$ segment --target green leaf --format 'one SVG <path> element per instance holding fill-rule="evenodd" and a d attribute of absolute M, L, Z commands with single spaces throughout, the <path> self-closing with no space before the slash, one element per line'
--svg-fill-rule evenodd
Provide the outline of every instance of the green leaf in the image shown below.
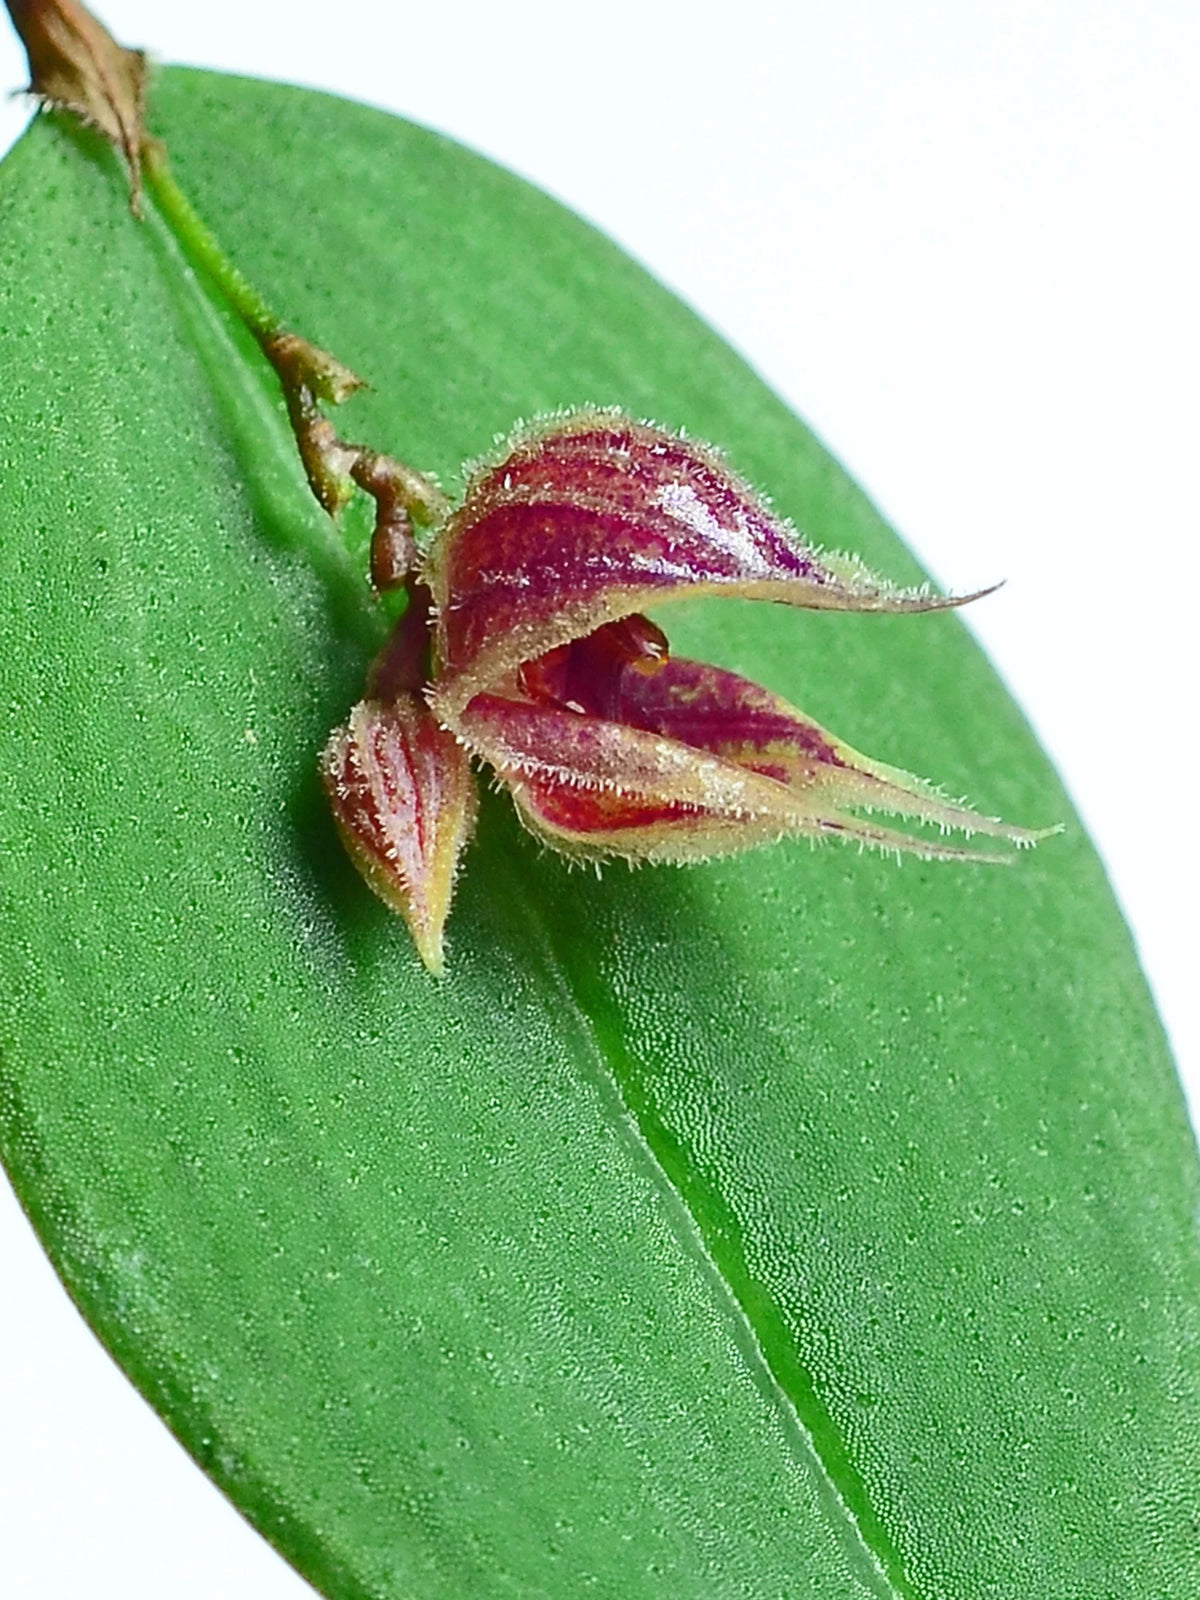
<path fill-rule="evenodd" d="M 1125 930 L 1079 826 L 1009 870 L 892 863 L 789 845 L 704 869 L 574 874 L 526 840 L 503 799 L 488 800 L 450 925 L 449 978 L 435 983 L 344 860 L 317 789 L 315 755 L 354 697 L 379 630 L 361 583 L 364 520 L 352 523 L 351 553 L 307 497 L 271 378 L 155 221 L 133 221 L 111 153 L 39 120 L 0 176 L 0 320 L 6 360 L 0 795 L 0 1145 L 17 1190 L 83 1314 L 193 1455 L 269 1539 L 329 1597 L 704 1597 L 1188 1597 L 1200 1582 L 1197 1164 L 1177 1085 Z M 341 417 L 347 431 L 445 477 L 521 415 L 578 402 L 618 405 L 716 441 L 815 541 L 853 550 L 900 582 L 920 574 L 859 491 L 733 354 L 611 245 L 529 187 L 435 136 L 359 107 L 289 90 L 171 70 L 151 107 L 183 183 L 232 255 L 293 324 L 375 385 Z M 820 617 L 729 602 L 671 614 L 673 645 L 761 680 L 865 749 L 1030 825 L 1069 817 L 1069 807 L 1016 710 L 955 618 Z"/>

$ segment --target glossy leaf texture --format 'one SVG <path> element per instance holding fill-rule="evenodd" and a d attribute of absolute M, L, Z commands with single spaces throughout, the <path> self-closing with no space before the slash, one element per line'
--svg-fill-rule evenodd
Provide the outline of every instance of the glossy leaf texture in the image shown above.
<path fill-rule="evenodd" d="M 352 555 L 308 498 L 268 375 L 155 222 L 130 219 L 114 157 L 41 120 L 0 173 L 0 332 L 5 350 L 0 685 L 0 1138 L 13 1182 L 81 1311 L 188 1449 L 263 1533 L 329 1597 L 670 1600 L 901 1595 L 926 1600 L 1191 1598 L 1200 1584 L 1197 1165 L 1180 1095 L 1123 923 L 1079 826 L 1009 870 L 893 862 L 791 843 L 706 867 L 579 872 L 536 849 L 502 798 L 486 798 L 449 929 L 448 976 L 434 981 L 345 858 L 319 793 L 317 754 L 356 698 L 380 628 L 363 596 L 365 519 L 351 520 Z M 817 543 L 853 551 L 900 584 L 921 575 L 859 490 L 733 354 L 614 247 L 542 195 L 442 139 L 367 109 L 277 87 L 168 70 L 151 104 L 182 181 L 232 254 L 290 321 L 373 383 L 340 414 L 347 432 L 454 480 L 459 466 L 520 417 L 571 404 L 616 405 L 714 441 Z M 672 647 L 759 681 L 866 750 L 1030 826 L 1070 817 L 1066 800 L 1003 689 L 956 617 L 842 617 L 714 601 L 673 610 Z"/>

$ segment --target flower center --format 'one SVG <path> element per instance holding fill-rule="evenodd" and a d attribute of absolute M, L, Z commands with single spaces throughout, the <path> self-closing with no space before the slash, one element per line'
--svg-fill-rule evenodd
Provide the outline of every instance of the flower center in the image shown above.
<path fill-rule="evenodd" d="M 621 699 L 622 679 L 627 670 L 646 678 L 660 670 L 669 660 L 669 642 L 661 630 L 644 616 L 633 614 L 522 664 L 518 672 L 518 686 L 530 700 L 581 714 L 610 719 L 616 718 Z"/>

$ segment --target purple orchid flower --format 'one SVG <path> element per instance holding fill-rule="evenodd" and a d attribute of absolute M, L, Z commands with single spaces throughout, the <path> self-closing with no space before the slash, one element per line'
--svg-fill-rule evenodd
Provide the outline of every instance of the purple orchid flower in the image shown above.
<path fill-rule="evenodd" d="M 1026 846 L 1050 833 L 1013 827 L 947 801 L 922 780 L 861 755 L 786 702 L 730 671 L 671 656 L 666 636 L 642 611 L 694 595 L 734 595 L 823 610 L 924 613 L 971 601 L 893 587 L 852 559 L 808 547 L 707 447 L 614 412 L 586 410 L 523 427 L 469 480 L 462 505 L 444 521 L 414 583 L 409 609 L 373 670 L 367 696 L 327 745 L 321 769 L 341 832 L 369 884 L 407 920 L 426 966 L 442 969 L 442 932 L 457 863 L 475 816 L 469 757 L 489 765 L 512 795 L 524 824 L 544 843 L 572 857 L 691 863 L 790 836 L 829 837 L 938 860 L 995 861 L 1010 859 L 896 831 L 852 813 L 885 812 Z"/>

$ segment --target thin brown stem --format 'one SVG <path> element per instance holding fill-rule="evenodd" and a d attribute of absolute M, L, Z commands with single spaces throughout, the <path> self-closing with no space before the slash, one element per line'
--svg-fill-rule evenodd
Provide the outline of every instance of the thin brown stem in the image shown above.
<path fill-rule="evenodd" d="M 253 337 L 278 378 L 305 473 L 315 498 L 329 514 L 336 517 L 350 499 L 356 486 L 375 501 L 376 515 L 371 548 L 371 580 L 380 592 L 401 587 L 417 561 L 412 522 L 430 526 L 444 518 L 450 503 L 430 477 L 373 448 L 344 440 L 321 411 L 321 404 L 340 405 L 366 384 L 333 355 L 283 327 L 265 300 L 229 259 L 172 176 L 163 144 L 145 137 L 141 149 L 147 185 L 159 209 L 194 265 L 205 275 Z"/>

